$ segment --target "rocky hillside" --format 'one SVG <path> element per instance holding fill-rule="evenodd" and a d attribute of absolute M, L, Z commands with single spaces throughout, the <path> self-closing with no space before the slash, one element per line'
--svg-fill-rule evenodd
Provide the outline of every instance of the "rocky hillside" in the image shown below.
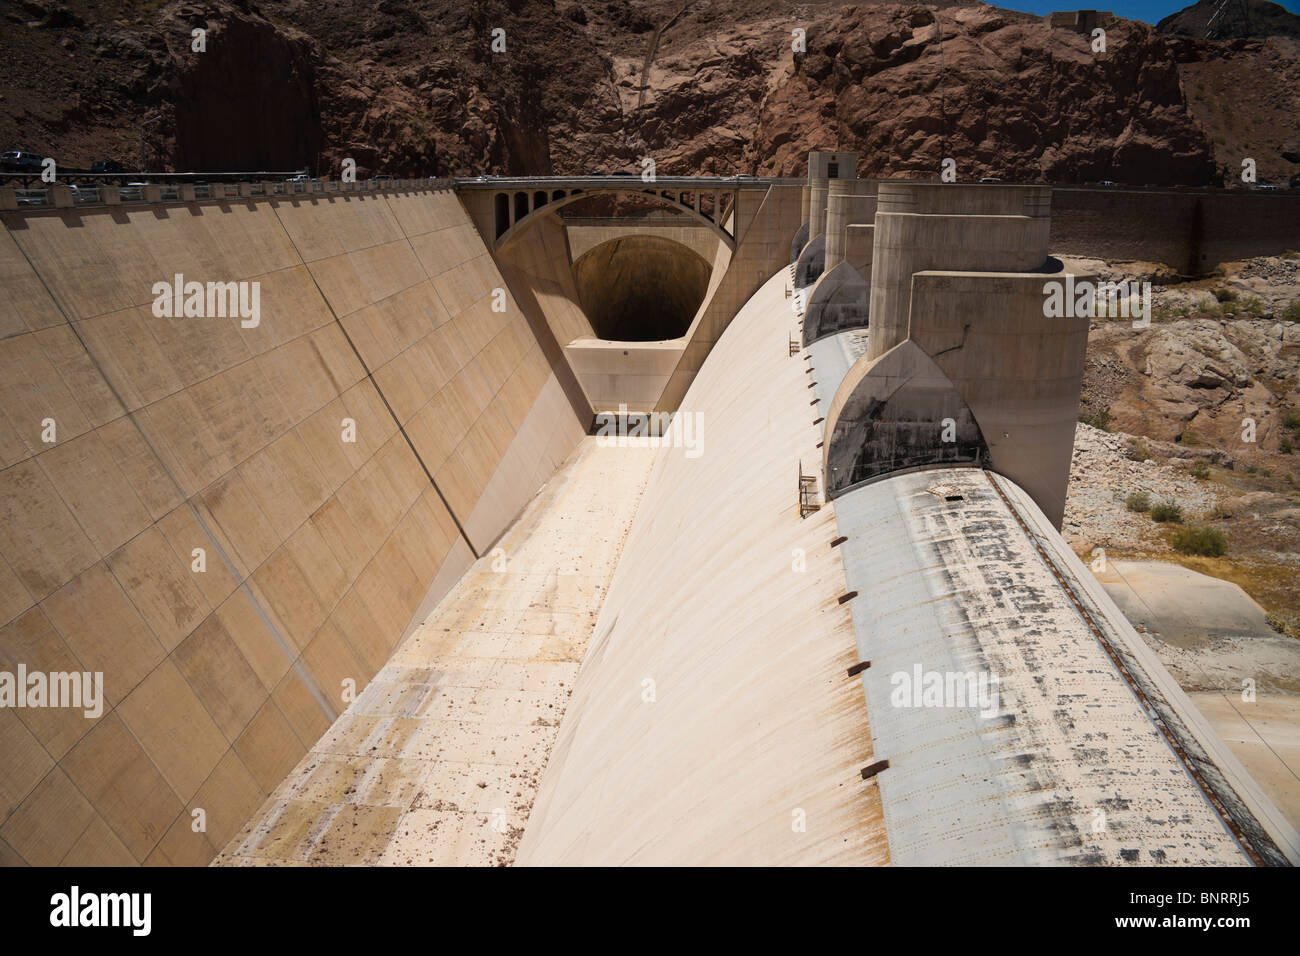
<path fill-rule="evenodd" d="M 1248 149 L 1265 180 L 1288 181 L 1300 171 L 1300 42 L 1286 37 L 1217 43 L 1163 34 L 1144 24 L 1120 20 L 1107 26 L 1107 53 L 1093 54 L 1086 36 L 1048 26 L 1039 18 L 979 4 L 865 4 L 763 0 L 265 0 L 200 0 L 163 4 L 150 0 L 0 0 L 0 57 L 7 67 L 0 100 L 0 140 L 6 148 L 28 148 L 77 167 L 105 157 L 156 169 L 306 168 L 336 176 L 342 157 L 356 158 L 363 174 L 563 173 L 638 168 L 642 156 L 653 156 L 662 172 L 802 174 L 807 150 L 832 145 L 860 151 L 863 175 L 935 175 L 944 156 L 956 159 L 961 178 L 1202 184 Z M 206 52 L 193 51 L 191 32 L 206 28 Z M 806 52 L 792 51 L 793 29 L 805 30 Z"/>
<path fill-rule="evenodd" d="M 1135 330 L 1127 320 L 1094 319 L 1083 391 L 1083 412 L 1087 419 L 1132 434 L 1181 444 L 1185 448 L 1217 449 L 1225 459 L 1254 463 L 1257 457 L 1283 453 L 1276 465 L 1300 478 L 1300 458 L 1288 451 L 1300 443 L 1293 417 L 1300 412 L 1300 254 L 1223 264 L 1220 276 L 1186 282 L 1171 282 L 1164 271 L 1153 273 L 1134 263 L 1109 265 L 1095 260 L 1066 260 L 1072 267 L 1115 281 L 1124 278 L 1153 281 L 1153 321 L 1148 329 Z M 1242 421 L 1248 417 L 1255 422 L 1254 442 L 1242 442 Z"/>
<path fill-rule="evenodd" d="M 1071 266 L 1110 279 L 1146 279 L 1155 282 L 1152 324 L 1135 330 L 1129 320 L 1094 320 L 1090 334 L 1079 427 L 1063 534 L 1082 556 L 1099 546 L 1118 553 L 1178 561 L 1200 571 L 1238 583 L 1271 614 L 1276 629 L 1300 638 L 1300 590 L 1295 585 L 1300 569 L 1300 254 L 1223 264 L 1220 276 L 1182 283 L 1140 264 L 1069 260 Z M 1177 550 L 1175 537 L 1180 529 L 1193 525 L 1211 528 L 1223 537 L 1224 553 L 1214 556 Z M 1176 521 L 1154 521 L 1148 507 L 1130 508 L 1126 500 L 1134 492 L 1148 496 L 1150 504 L 1172 502 L 1182 510 Z"/>
<path fill-rule="evenodd" d="M 1224 0 L 1198 0 L 1198 2 L 1160 20 L 1156 29 L 1165 33 L 1202 37 L 1210 35 L 1218 39 L 1281 36 L 1300 38 L 1300 17 L 1267 0 L 1235 0 L 1219 12 Z"/>

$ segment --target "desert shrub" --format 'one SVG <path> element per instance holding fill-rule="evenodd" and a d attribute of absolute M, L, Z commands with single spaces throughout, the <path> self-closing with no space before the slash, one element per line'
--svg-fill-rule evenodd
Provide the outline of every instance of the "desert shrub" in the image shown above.
<path fill-rule="evenodd" d="M 1290 408 L 1281 410 L 1281 422 L 1284 427 L 1300 434 L 1300 411 Z"/>
<path fill-rule="evenodd" d="M 1230 518 L 1232 514 L 1231 510 L 1221 503 L 1216 503 L 1205 515 L 1205 520 L 1222 520 Z"/>
<path fill-rule="evenodd" d="M 1176 530 L 1172 537 L 1172 546 L 1182 554 L 1216 557 L 1221 556 L 1226 552 L 1226 542 L 1223 534 L 1219 530 L 1203 526 L 1190 526 Z"/>
<path fill-rule="evenodd" d="M 1300 639 L 1300 619 L 1294 613 L 1269 611 L 1266 615 L 1266 622 L 1271 628 L 1279 633 Z"/>
<path fill-rule="evenodd" d="M 1282 254 L 1282 258 L 1289 259 L 1300 259 L 1300 251 L 1292 250 L 1287 250 Z"/>
<path fill-rule="evenodd" d="M 1103 409 L 1095 413 L 1081 413 L 1078 420 L 1100 430 L 1109 431 L 1112 419 L 1108 409 Z"/>
<path fill-rule="evenodd" d="M 1252 296 L 1242 300 L 1240 304 L 1241 308 L 1250 313 L 1256 315 L 1261 315 L 1264 311 L 1262 301 L 1257 297 Z"/>
<path fill-rule="evenodd" d="M 1213 290 L 1213 294 L 1217 301 L 1221 303 L 1225 303 L 1230 302 L 1236 299 L 1236 293 L 1231 289 L 1224 287 L 1219 287 Z"/>
<path fill-rule="evenodd" d="M 1146 513 L 1151 507 L 1149 495 L 1144 492 L 1133 492 L 1128 495 L 1125 500 L 1125 505 L 1128 511 L 1139 513 Z"/>
<path fill-rule="evenodd" d="M 1193 428 L 1188 426 L 1181 435 L 1175 439 L 1180 444 L 1188 446 L 1195 446 L 1203 444 L 1203 437 Z"/>
<path fill-rule="evenodd" d="M 1182 519 L 1182 507 L 1172 500 L 1168 500 L 1151 506 L 1150 515 L 1153 520 L 1159 523 L 1179 523 Z"/>
<path fill-rule="evenodd" d="M 1129 442 L 1128 451 L 1128 459 L 1139 462 L 1147 461 L 1150 457 L 1149 449 L 1139 440 L 1133 440 Z"/>
<path fill-rule="evenodd" d="M 1287 438 L 1282 438 L 1279 442 L 1278 451 L 1283 454 L 1293 454 L 1294 449 L 1291 440 Z"/>
<path fill-rule="evenodd" d="M 1282 311 L 1281 315 L 1284 320 L 1291 322 L 1300 322 L 1300 299 L 1292 302 Z"/>
<path fill-rule="evenodd" d="M 1188 473 L 1193 477 L 1200 479 L 1204 479 L 1209 477 L 1209 468 L 1206 462 L 1198 460 L 1188 468 Z"/>

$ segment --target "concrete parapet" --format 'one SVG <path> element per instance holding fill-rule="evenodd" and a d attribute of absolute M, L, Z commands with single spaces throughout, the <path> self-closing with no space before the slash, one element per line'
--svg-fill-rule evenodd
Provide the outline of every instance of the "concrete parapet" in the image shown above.
<path fill-rule="evenodd" d="M 17 196 L 15 187 L 11 185 L 0 186 L 0 210 L 14 210 L 18 208 Z"/>
<path fill-rule="evenodd" d="M 66 208 L 71 207 L 74 203 L 73 195 L 71 189 L 65 185 L 58 184 L 49 186 L 49 196 L 51 204 L 57 208 Z"/>

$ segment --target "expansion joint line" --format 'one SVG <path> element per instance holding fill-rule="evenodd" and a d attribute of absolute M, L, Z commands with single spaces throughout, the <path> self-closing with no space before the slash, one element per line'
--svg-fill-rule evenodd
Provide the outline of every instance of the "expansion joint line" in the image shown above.
<path fill-rule="evenodd" d="M 386 396 L 334 308 L 320 286 L 310 266 L 303 256 L 291 234 L 279 216 L 277 206 L 272 201 L 271 209 L 322 300 L 360 364 L 368 380 L 380 398 L 393 421 L 452 520 L 462 539 L 476 559 L 481 556 L 465 531 L 460 520 L 453 510 Z"/>
<path fill-rule="evenodd" d="M 1153 723 L 1254 865 L 1265 866 L 1266 862 L 1231 813 L 1219 798 L 1193 759 L 1178 741 L 1162 715 L 1105 635 L 1056 564 L 1050 557 L 992 474 L 985 470 L 985 477 L 1006 505 L 1009 511 L 1037 552 L 1046 567 L 1062 587 L 1077 611 L 1128 686 L 1151 717 Z"/>
<path fill-rule="evenodd" d="M 251 574 L 245 577 L 221 543 L 182 483 L 170 467 L 146 429 L 87 342 L 25 249 L 16 241 L 6 222 L 5 229 L 47 294 L 127 418 L 135 428 L 172 484 L 217 555 L 238 585 L 237 589 L 245 595 L 256 614 L 330 723 L 336 719 L 337 713 L 281 632 L 250 585 Z"/>

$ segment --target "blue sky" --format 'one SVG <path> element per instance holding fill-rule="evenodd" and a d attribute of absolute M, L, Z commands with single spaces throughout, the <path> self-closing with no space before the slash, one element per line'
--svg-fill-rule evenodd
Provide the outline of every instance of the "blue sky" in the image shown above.
<path fill-rule="evenodd" d="M 1052 11 L 1090 8 L 1106 10 L 1128 19 L 1140 20 L 1153 25 L 1166 16 L 1192 4 L 1196 0 L 1115 0 L 1109 3 L 1104 0 L 1092 0 L 1087 4 L 1059 0 L 1044 2 L 1037 0 L 989 0 L 996 6 L 1044 15 Z M 1292 13 L 1300 12 L 1300 4 L 1295 0 L 1273 0 Z"/>

